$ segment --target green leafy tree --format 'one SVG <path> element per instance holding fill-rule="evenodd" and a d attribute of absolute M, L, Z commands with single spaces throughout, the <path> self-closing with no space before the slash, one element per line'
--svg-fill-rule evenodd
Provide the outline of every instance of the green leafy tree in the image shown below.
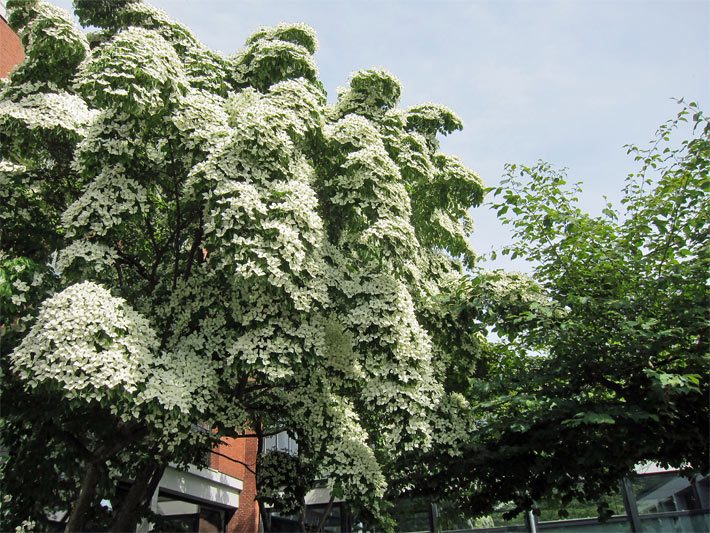
<path fill-rule="evenodd" d="M 600 516 L 610 515 L 607 495 L 616 492 L 620 478 L 633 473 L 635 464 L 651 462 L 692 472 L 708 472 L 709 427 L 708 380 L 708 273 L 710 125 L 695 102 L 683 105 L 676 118 L 661 126 L 649 148 L 628 146 L 628 152 L 641 167 L 627 178 L 620 209 L 608 204 L 599 217 L 586 214 L 577 205 L 578 185 L 568 186 L 565 173 L 542 162 L 530 167 L 510 164 L 492 203 L 502 221 L 513 227 L 514 243 L 503 252 L 532 261 L 532 277 L 492 271 L 463 284 L 448 305 L 450 315 L 470 322 L 479 321 L 495 329 L 502 340 L 493 357 L 477 359 L 490 364 L 483 380 L 469 373 L 464 384 L 477 425 L 460 457 L 427 462 L 440 468 L 422 474 L 430 491 L 456 495 L 473 515 L 488 512 L 496 502 L 514 501 L 513 514 L 535 507 L 542 498 L 551 498 L 562 510 L 573 501 L 598 501 Z"/>
<path fill-rule="evenodd" d="M 139 0 L 75 0 L 80 23 L 96 29 L 88 35 L 73 26 L 69 14 L 38 0 L 9 0 L 10 24 L 20 33 L 27 55 L 0 93 L 0 290 L 3 380 L 2 439 L 9 452 L 3 463 L 3 530 L 34 520 L 40 529 L 49 511 L 68 510 L 67 531 L 106 527 L 116 531 L 130 530 L 148 511 L 148 501 L 167 463 L 197 463 L 218 436 L 258 437 L 286 430 L 299 444 L 298 457 L 261 456 L 258 474 L 258 501 L 289 513 L 301 509 L 309 480 L 326 475 L 334 495 L 347 498 L 364 519 L 384 520 L 384 499 L 402 488 L 401 457 L 468 433 L 467 402 L 455 386 L 455 343 L 447 335 L 452 322 L 437 324 L 437 303 L 462 283 L 475 258 L 467 239 L 470 207 L 482 202 L 482 181 L 456 158 L 439 152 L 437 136 L 461 129 L 460 119 L 434 103 L 399 109 L 400 83 L 384 70 L 359 71 L 333 104 L 328 106 L 312 55 L 318 44 L 312 29 L 296 24 L 260 29 L 238 54 L 226 58 L 207 49 L 185 28 Z M 122 500 L 113 492 L 118 479 L 136 480 Z M 483 344 L 478 331 L 456 333 L 476 347 Z M 111 514 L 98 505 L 103 497 L 114 503 Z M 217 429 L 217 433 L 191 431 L 197 424 Z"/>

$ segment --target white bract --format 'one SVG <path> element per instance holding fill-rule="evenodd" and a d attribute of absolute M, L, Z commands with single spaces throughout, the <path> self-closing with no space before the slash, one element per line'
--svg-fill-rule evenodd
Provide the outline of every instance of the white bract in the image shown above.
<path fill-rule="evenodd" d="M 471 428 L 464 399 L 445 394 L 439 360 L 450 348 L 421 320 L 422 312 L 475 260 L 468 241 L 468 209 L 482 200 L 481 180 L 457 159 L 438 152 L 437 136 L 461 128 L 460 120 L 449 110 L 431 103 L 399 110 L 400 82 L 382 68 L 356 72 L 334 105 L 328 105 L 313 58 L 318 43 L 312 28 L 297 23 L 258 30 L 238 54 L 226 58 L 205 48 L 187 29 L 138 0 L 107 7 L 101 2 L 76 2 L 81 21 L 102 28 L 87 40 L 62 13 L 30 0 L 10 18 L 26 38 L 28 59 L 0 90 L 0 198 L 8 200 L 0 218 L 9 221 L 7 256 L 32 258 L 37 264 L 52 263 L 56 291 L 28 301 L 25 281 L 15 281 L 12 300 L 35 323 L 12 350 L 12 369 L 28 390 L 43 388 L 77 409 L 81 402 L 100 405 L 111 416 L 148 423 L 167 461 L 186 444 L 170 435 L 191 423 L 208 423 L 226 435 L 257 428 L 284 428 L 300 442 L 297 463 L 273 457 L 264 461 L 260 495 L 282 494 L 285 469 L 329 477 L 332 489 L 377 515 L 389 470 L 404 453 L 429 449 L 445 431 L 452 446 Z M 35 67 L 50 43 L 64 59 L 66 69 L 57 71 L 53 55 L 46 76 Z M 39 237 L 30 247 L 29 233 Z"/>

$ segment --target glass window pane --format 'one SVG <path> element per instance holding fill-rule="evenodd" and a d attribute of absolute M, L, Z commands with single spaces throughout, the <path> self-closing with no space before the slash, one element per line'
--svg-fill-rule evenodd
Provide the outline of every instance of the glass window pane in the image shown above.
<path fill-rule="evenodd" d="M 614 520 L 604 523 L 590 520 L 583 523 L 560 523 L 543 525 L 539 524 L 538 529 L 547 533 L 628 533 L 630 529 L 629 523 L 625 520 Z"/>
<path fill-rule="evenodd" d="M 157 512 L 161 516 L 154 528 L 156 532 L 220 533 L 224 531 L 224 520 L 225 512 L 221 509 L 207 504 L 194 501 L 166 493 L 160 492 L 158 496 Z"/>
<path fill-rule="evenodd" d="M 277 436 L 277 447 L 278 451 L 288 451 L 288 434 L 285 432 L 280 432 Z"/>
<path fill-rule="evenodd" d="M 701 478 L 696 479 L 695 485 L 698 492 L 699 497 L 700 501 L 700 505 L 702 509 L 710 509 L 710 476 L 706 476 Z"/>
<path fill-rule="evenodd" d="M 268 436 L 263 439 L 263 447 L 264 451 L 273 450 L 277 449 L 277 443 L 276 436 Z"/>
<path fill-rule="evenodd" d="M 209 508 L 201 505 L 199 521 L 199 533 L 221 533 L 223 530 L 223 522 L 224 512 L 213 508 Z"/>
<path fill-rule="evenodd" d="M 692 488 L 688 479 L 673 472 L 642 475 L 632 479 L 632 486 L 636 497 L 639 514 L 647 514 L 691 510 L 700 509 L 696 491 Z"/>
<path fill-rule="evenodd" d="M 642 529 L 644 533 L 693 533 L 710 531 L 710 515 L 706 514 L 701 515 L 670 517 L 641 517 Z"/>

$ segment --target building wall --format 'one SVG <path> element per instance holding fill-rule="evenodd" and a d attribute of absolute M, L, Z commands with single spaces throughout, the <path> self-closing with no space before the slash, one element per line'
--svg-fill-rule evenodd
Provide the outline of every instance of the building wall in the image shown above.
<path fill-rule="evenodd" d="M 227 533 L 256 533 L 259 529 L 259 513 L 258 504 L 255 499 L 256 493 L 256 482 L 255 475 L 258 450 L 258 442 L 256 438 L 241 438 L 235 439 L 225 438 L 222 443 L 211 456 L 211 468 L 212 468 L 243 481 L 243 488 L 240 497 L 240 503 L 239 508 L 227 525 Z"/>
<path fill-rule="evenodd" d="M 24 52 L 19 38 L 9 26 L 3 17 L 3 13 L 0 10 L 0 77 L 7 77 L 14 67 L 24 59 Z"/>

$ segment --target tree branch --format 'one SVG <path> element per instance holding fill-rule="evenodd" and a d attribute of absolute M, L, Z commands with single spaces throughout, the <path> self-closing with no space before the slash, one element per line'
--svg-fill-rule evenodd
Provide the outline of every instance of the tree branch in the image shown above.
<path fill-rule="evenodd" d="M 256 465 L 251 465 L 245 462 L 213 450 L 211 453 L 217 455 L 226 459 L 233 462 L 240 464 L 246 468 L 250 473 L 256 476 Z"/>
<path fill-rule="evenodd" d="M 203 227 L 203 220 L 202 213 L 200 213 L 199 222 L 199 226 L 195 234 L 191 248 L 189 252 L 188 260 L 187 265 L 185 271 L 184 277 L 186 280 L 190 276 L 193 264 L 198 253 L 204 232 Z"/>

